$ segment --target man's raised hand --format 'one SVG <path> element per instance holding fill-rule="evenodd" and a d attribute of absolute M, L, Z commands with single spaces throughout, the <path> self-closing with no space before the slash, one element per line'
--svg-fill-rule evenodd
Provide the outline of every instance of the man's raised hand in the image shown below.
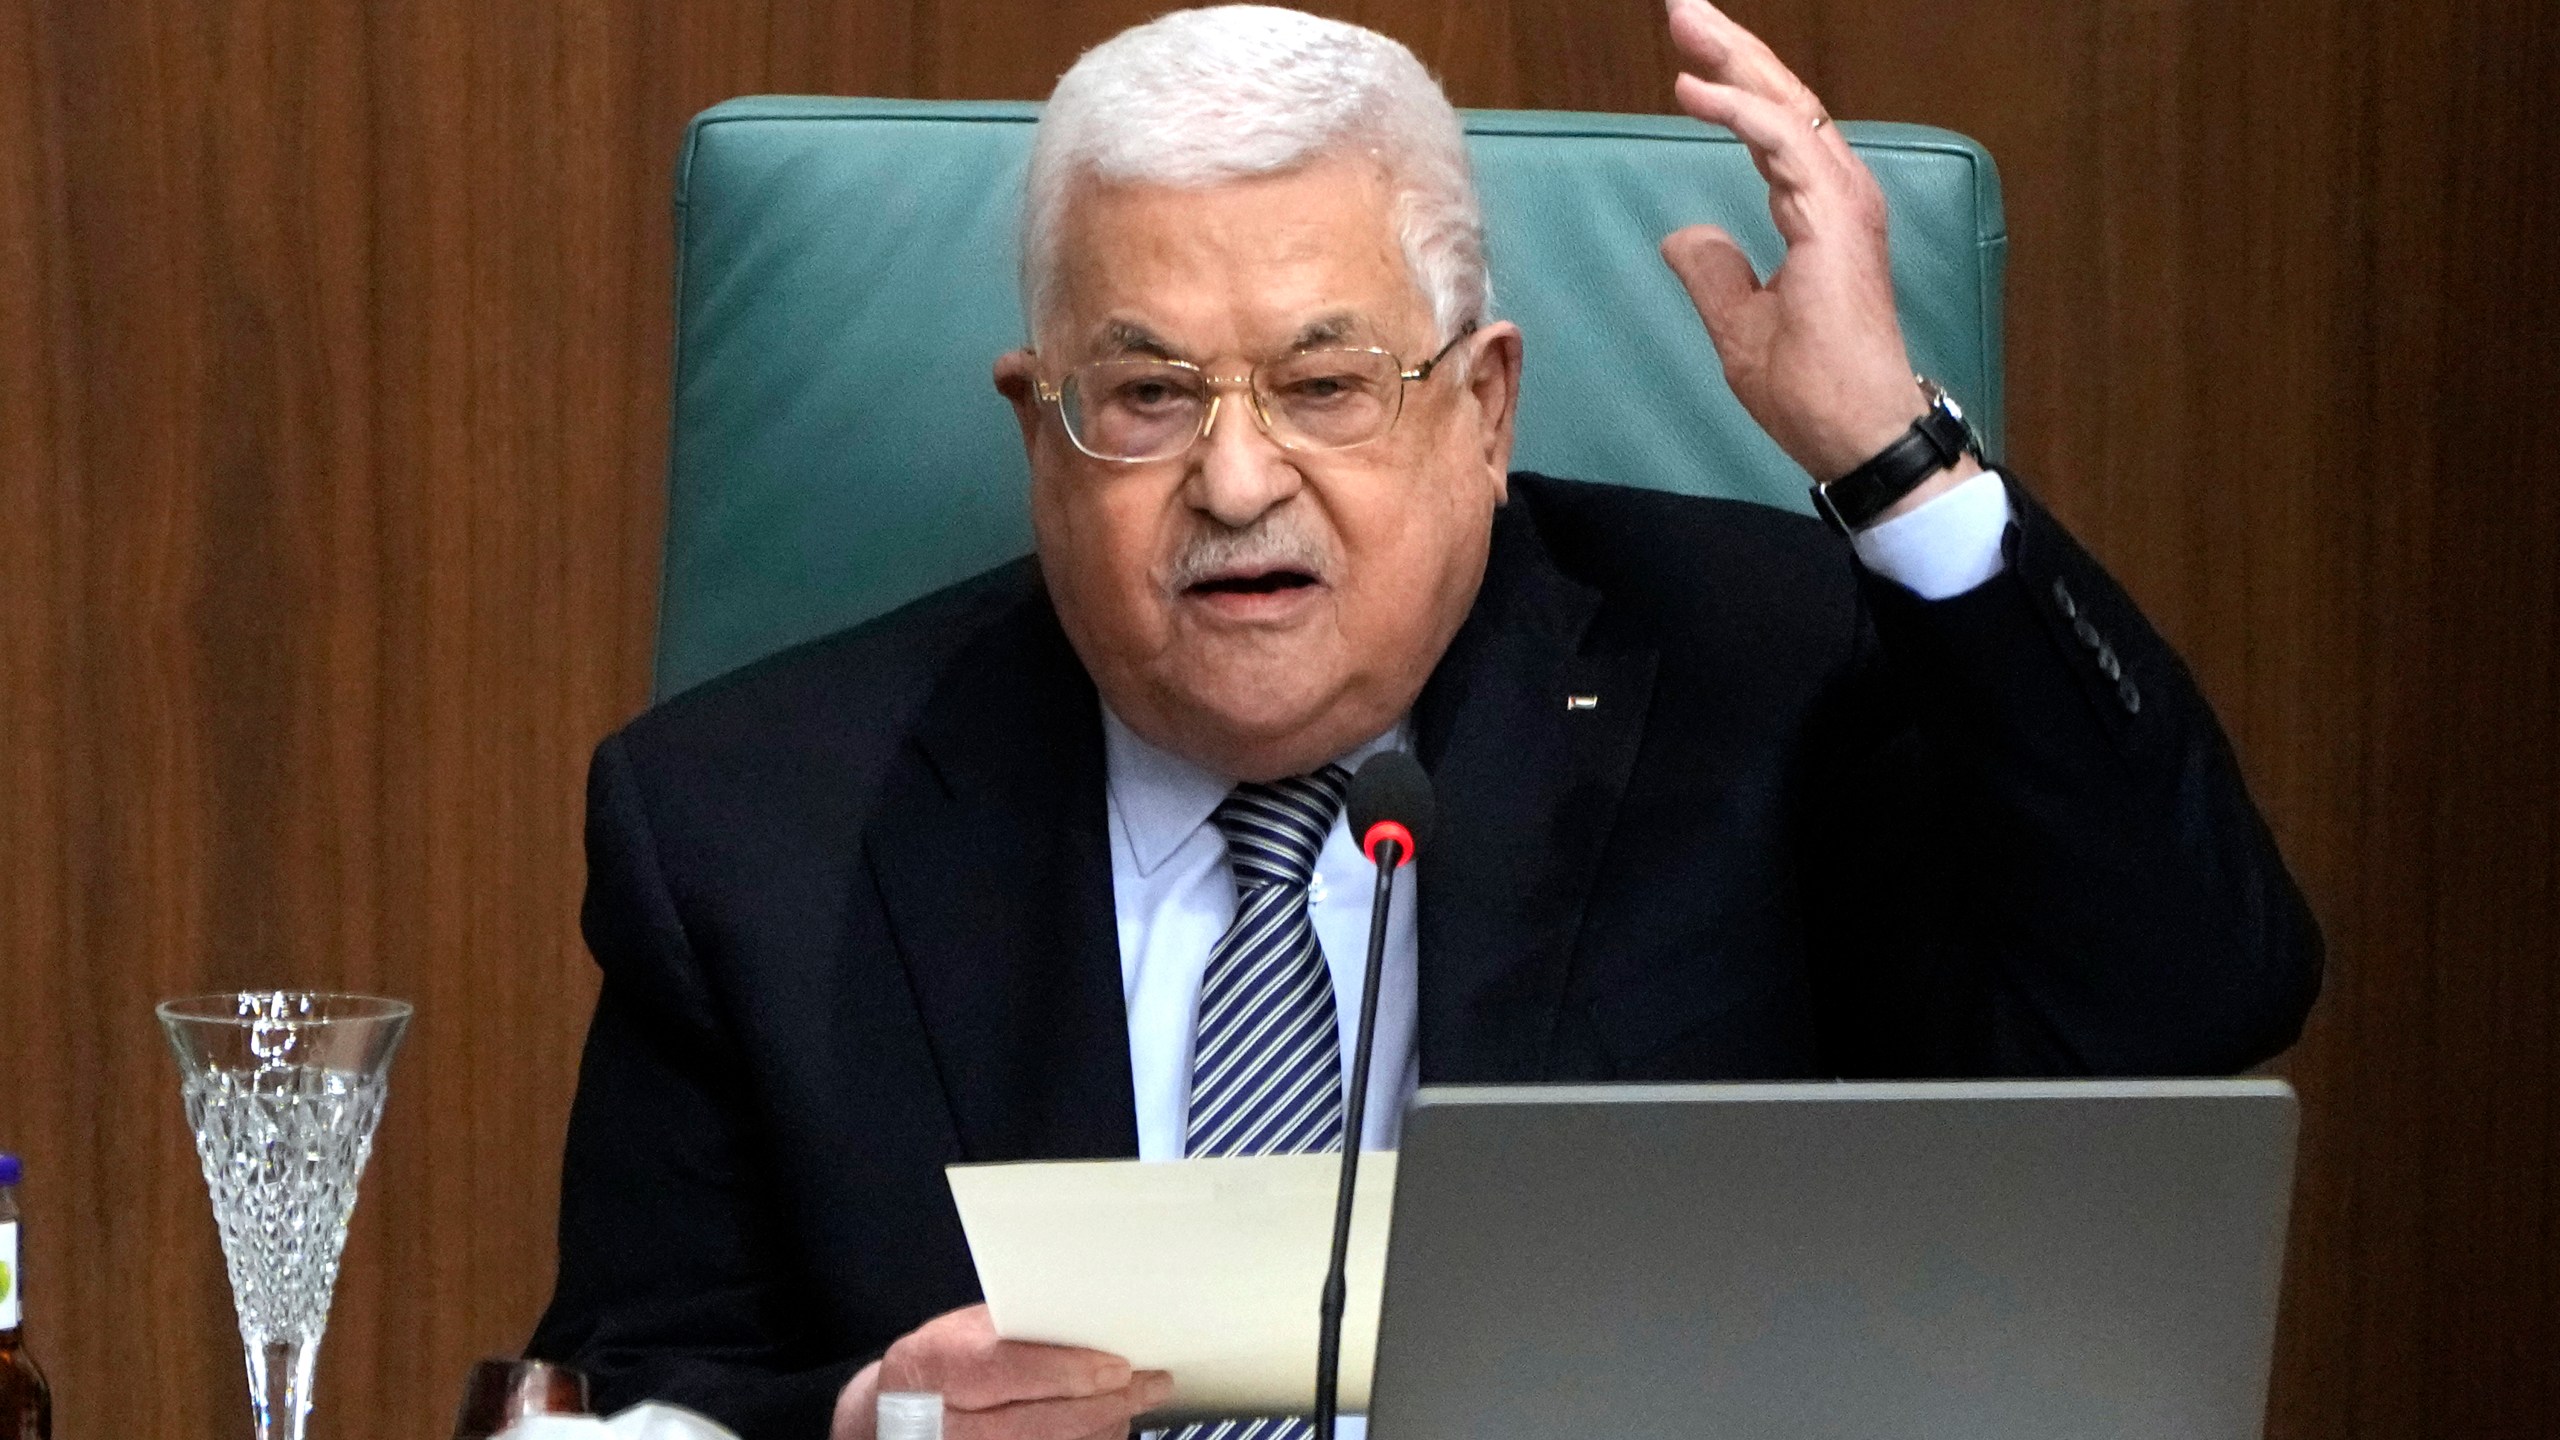
<path fill-rule="evenodd" d="M 882 1391 L 939 1393 L 945 1402 L 945 1440 L 1122 1440 L 1135 1417 L 1166 1402 L 1173 1392 L 1170 1377 L 1164 1371 L 1133 1371 L 1125 1359 L 1094 1350 L 1001 1340 L 984 1305 L 976 1305 L 946 1313 L 896 1341 L 879 1361 L 862 1371 L 841 1391 L 831 1426 L 831 1440 L 873 1440 L 877 1397 Z"/>
<path fill-rule="evenodd" d="M 1715 344 L 1735 397 L 1786 453 L 1819 481 L 1829 482 L 1862 464 L 1901 436 L 1929 404 L 1913 378 L 1894 304 L 1883 192 L 1812 93 L 1759 39 L 1705 0 L 1669 0 L 1670 35 L 1689 69 L 1675 79 L 1675 97 L 1688 115 L 1729 128 L 1743 141 L 1769 187 L 1770 212 L 1787 249 L 1782 265 L 1763 282 L 1734 238 L 1715 225 L 1690 226 L 1663 239 L 1662 254 L 1691 297 Z M 1918 504 L 1953 481 L 1942 476 L 1905 503 Z"/>

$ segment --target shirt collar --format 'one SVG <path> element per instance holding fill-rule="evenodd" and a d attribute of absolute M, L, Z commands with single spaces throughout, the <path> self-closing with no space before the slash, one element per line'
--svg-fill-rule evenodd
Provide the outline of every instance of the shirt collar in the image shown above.
<path fill-rule="evenodd" d="M 1105 705 L 1103 715 L 1108 787 L 1140 874 L 1151 875 L 1198 830 L 1209 824 L 1216 809 L 1237 782 L 1138 736 Z M 1375 753 L 1405 747 L 1406 723 L 1401 721 L 1385 732 L 1335 760 L 1348 772 Z"/>

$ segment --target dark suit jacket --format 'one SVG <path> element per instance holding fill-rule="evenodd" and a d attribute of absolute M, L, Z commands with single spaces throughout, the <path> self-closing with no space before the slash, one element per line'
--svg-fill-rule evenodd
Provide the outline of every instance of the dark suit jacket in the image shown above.
<path fill-rule="evenodd" d="M 1857 570 L 1846 546 L 1810 520 L 1761 507 L 1520 475 L 1497 523 L 1480 598 L 1416 705 L 1417 748 L 1440 797 L 1439 841 L 1420 858 L 1419 1057 L 1426 1082 L 2233 1072 L 2290 1044 L 2318 985 L 2318 933 L 2184 668 L 2097 565 L 2014 484 L 2007 573 L 1970 594 L 1934 604 Z M 531 1349 L 590 1369 L 607 1405 L 653 1395 L 697 1406 L 757 1440 L 816 1440 L 849 1373 L 924 1319 L 979 1297 L 942 1168 L 947 1162 L 1135 1155 L 1132 1088 L 1107 849 L 1100 705 L 1027 559 L 667 701 L 600 746 L 591 774 L 585 933 L 604 973 L 565 1152 L 558 1289 Z"/>

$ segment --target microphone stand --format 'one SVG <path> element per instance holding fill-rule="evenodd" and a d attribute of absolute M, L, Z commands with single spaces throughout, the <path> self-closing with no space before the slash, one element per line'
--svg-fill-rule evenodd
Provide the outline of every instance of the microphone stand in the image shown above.
<path fill-rule="evenodd" d="M 1406 848 L 1393 838 L 1380 838 L 1373 855 L 1378 871 L 1369 939 L 1362 1004 L 1345 1111 L 1342 1160 L 1329 1264 L 1321 1300 L 1318 1365 L 1313 1423 L 1317 1440 L 1335 1440 L 1341 1339 L 1347 1292 L 1347 1255 L 1358 1170 L 1388 916 L 1394 876 L 1402 862 Z"/>

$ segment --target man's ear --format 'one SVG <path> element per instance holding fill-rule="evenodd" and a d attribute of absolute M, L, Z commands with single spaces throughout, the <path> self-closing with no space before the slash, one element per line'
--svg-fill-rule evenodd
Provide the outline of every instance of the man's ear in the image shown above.
<path fill-rule="evenodd" d="M 1507 481 L 1515 434 L 1516 410 L 1525 339 L 1516 324 L 1502 320 L 1483 327 L 1467 343 L 1470 354 L 1463 381 L 1473 399 L 1481 430 L 1482 460 L 1495 487 L 1498 502 L 1507 499 Z"/>
<path fill-rule="evenodd" d="M 1027 458 L 1033 454 L 1038 431 L 1040 403 L 1035 392 L 1036 358 L 1031 350 L 1025 348 L 1003 353 L 994 362 L 992 378 L 995 388 L 1012 406 L 1020 429 Z"/>

